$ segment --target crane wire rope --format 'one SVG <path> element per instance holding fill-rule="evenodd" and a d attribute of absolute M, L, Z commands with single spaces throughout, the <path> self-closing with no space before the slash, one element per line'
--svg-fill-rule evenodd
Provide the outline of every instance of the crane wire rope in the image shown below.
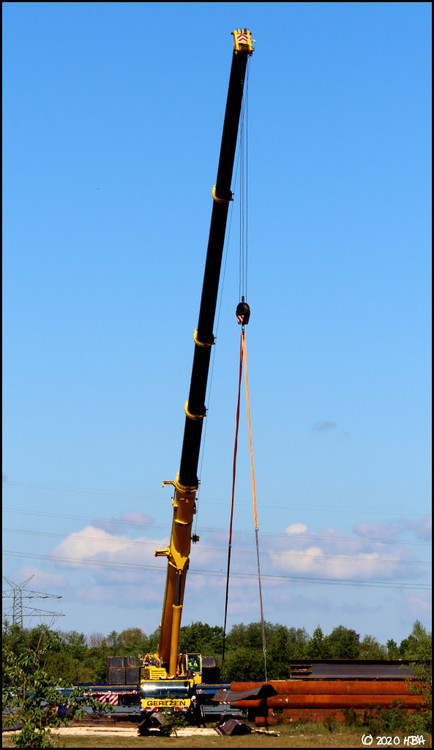
<path fill-rule="evenodd" d="M 239 300 L 243 298 L 247 301 L 248 242 L 248 97 L 248 80 L 249 66 L 247 66 L 245 84 L 245 96 L 243 100 L 240 127 L 240 227 L 239 250 Z"/>
<path fill-rule="evenodd" d="M 266 643 L 265 629 L 263 609 L 262 591 L 260 565 L 259 546 L 259 535 L 257 517 L 256 495 L 253 458 L 252 438 L 248 382 L 247 371 L 247 357 L 244 325 L 241 330 L 242 353 L 244 368 L 244 376 L 246 395 L 246 406 L 249 434 L 250 461 L 251 465 L 252 491 L 255 528 L 255 535 L 257 559 L 258 580 L 261 622 L 262 640 L 264 659 L 265 682 L 267 682 Z"/>
<path fill-rule="evenodd" d="M 220 317 L 227 264 L 229 241 L 230 241 L 233 212 L 233 203 L 231 202 L 229 208 L 229 212 L 228 231 L 225 240 L 223 260 L 223 270 L 216 316 L 215 335 L 216 340 L 219 327 Z M 206 394 L 206 403 L 209 403 L 212 388 L 215 360 L 215 347 L 212 347 L 211 356 L 210 372 Z M 202 470 L 205 452 L 207 431 L 208 420 L 204 419 L 204 423 L 203 436 L 200 454 L 198 477 L 202 477 Z M 197 531 L 199 510 L 200 488 L 200 479 L 199 484 L 198 491 L 196 495 L 196 509 L 194 529 L 194 535 L 197 535 Z M 236 184 L 238 173 L 238 159 L 236 168 L 235 183 Z"/>
<path fill-rule="evenodd" d="M 251 423 L 247 368 L 247 357 L 245 335 L 245 325 L 249 321 L 250 312 L 247 302 L 248 248 L 248 73 L 245 82 L 245 97 L 242 110 L 240 132 L 240 225 L 239 248 L 239 297 L 241 301 L 237 308 L 237 319 L 241 326 L 240 353 L 238 376 L 238 387 L 234 449 L 233 460 L 231 506 L 229 529 L 226 583 L 223 637 L 222 656 L 222 662 L 224 662 L 229 592 L 230 571 L 235 493 L 236 471 L 240 409 L 240 400 L 243 365 L 246 396 L 246 406 L 248 423 L 254 519 L 260 608 L 265 680 L 267 682 L 266 640 L 263 607 L 259 549 L 259 540 L 253 456 Z"/>
<path fill-rule="evenodd" d="M 240 401 L 243 359 L 242 344 L 240 344 L 240 360 L 239 365 L 238 390 L 236 416 L 236 424 L 233 459 L 232 484 L 231 506 L 229 530 L 227 568 L 225 599 L 224 622 L 223 634 L 222 657 L 222 662 L 224 662 L 227 618 L 228 604 L 230 568 L 232 545 L 233 517 L 234 509 L 235 485 L 236 473 L 236 462 L 238 442 L 239 419 L 240 411 Z"/>
<path fill-rule="evenodd" d="M 223 257 L 223 268 L 217 307 L 215 329 L 215 339 L 217 339 L 221 312 L 227 265 L 228 255 L 228 250 L 230 243 L 233 214 L 233 203 L 231 200 L 229 207 L 228 229 L 225 238 Z M 234 193 L 236 190 L 239 172 L 241 185 L 243 181 L 241 177 L 243 156 L 241 146 L 244 139 L 240 138 L 237 148 L 237 154 L 235 162 Z M 213 347 L 211 354 L 211 364 L 206 396 L 206 403 L 209 403 L 213 379 L 215 360 L 215 348 Z M 204 420 L 204 428 L 200 456 L 198 476 L 201 477 L 206 445 L 206 441 L 208 420 Z M 200 493 L 200 479 L 199 486 L 196 496 L 196 510 L 194 526 L 194 535 L 197 535 Z M 246 69 L 245 89 L 247 90 L 249 65 L 248 59 Z M 241 115 L 241 129 L 243 125 L 244 113 L 244 102 L 243 100 Z"/>

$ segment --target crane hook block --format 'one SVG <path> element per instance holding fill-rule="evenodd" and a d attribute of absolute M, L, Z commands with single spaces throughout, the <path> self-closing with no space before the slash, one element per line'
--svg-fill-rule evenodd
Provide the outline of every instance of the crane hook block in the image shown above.
<path fill-rule="evenodd" d="M 238 323 L 243 326 L 249 322 L 250 314 L 250 307 L 244 300 L 238 304 L 236 310 L 236 314 Z"/>

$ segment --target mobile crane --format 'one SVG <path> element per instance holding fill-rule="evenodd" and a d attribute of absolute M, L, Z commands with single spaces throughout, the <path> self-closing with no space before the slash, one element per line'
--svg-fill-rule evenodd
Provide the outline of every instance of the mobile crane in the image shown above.
<path fill-rule="evenodd" d="M 189 393 L 185 408 L 185 423 L 180 468 L 174 481 L 163 482 L 163 485 L 173 485 L 173 519 L 169 547 L 155 551 L 155 555 L 168 557 L 167 573 L 157 653 L 142 656 L 140 688 L 141 708 L 143 719 L 142 726 L 150 725 L 151 714 L 161 707 L 190 708 L 196 684 L 203 682 L 201 654 L 178 654 L 179 633 L 191 544 L 200 540 L 192 531 L 193 518 L 196 511 L 196 495 L 198 488 L 197 472 L 203 422 L 206 414 L 205 399 L 211 351 L 214 341 L 213 328 L 229 204 L 232 199 L 231 184 L 248 56 L 254 51 L 250 30 L 238 29 L 232 32 L 234 45 L 216 182 L 212 191 L 213 203 L 198 324 L 194 334 L 194 353 Z"/>

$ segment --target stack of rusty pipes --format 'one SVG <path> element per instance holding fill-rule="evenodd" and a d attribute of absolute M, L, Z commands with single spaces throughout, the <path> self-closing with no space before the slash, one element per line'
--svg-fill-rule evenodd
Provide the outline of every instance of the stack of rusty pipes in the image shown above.
<path fill-rule="evenodd" d="M 247 699 L 232 702 L 237 707 L 251 709 L 255 714 L 255 724 L 275 723 L 276 719 L 272 720 L 275 709 L 280 709 L 283 723 L 295 720 L 305 720 L 322 721 L 329 716 L 338 721 L 345 721 L 344 709 L 354 709 L 357 714 L 372 706 L 388 707 L 396 700 L 409 710 L 414 710 L 423 706 L 423 696 L 411 692 L 406 682 L 402 680 L 310 680 L 270 680 L 269 684 L 276 690 L 276 694 L 260 699 Z M 241 692 L 258 687 L 264 683 L 258 682 L 232 682 L 230 689 L 234 692 Z"/>

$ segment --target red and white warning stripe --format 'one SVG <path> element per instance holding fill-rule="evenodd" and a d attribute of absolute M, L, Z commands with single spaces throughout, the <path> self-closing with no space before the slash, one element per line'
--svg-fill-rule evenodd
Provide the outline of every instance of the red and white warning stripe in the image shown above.
<path fill-rule="evenodd" d="M 144 709 L 147 713 L 151 713 L 159 711 L 162 707 L 148 707 Z M 174 709 L 176 711 L 181 712 L 185 712 L 188 710 L 187 709 L 183 707 L 179 707 L 175 706 Z"/>
<path fill-rule="evenodd" d="M 108 703 L 112 705 L 118 705 L 118 701 L 119 695 L 118 693 L 113 693 L 110 691 L 107 692 L 102 694 L 96 698 L 97 701 L 103 703 Z"/>

